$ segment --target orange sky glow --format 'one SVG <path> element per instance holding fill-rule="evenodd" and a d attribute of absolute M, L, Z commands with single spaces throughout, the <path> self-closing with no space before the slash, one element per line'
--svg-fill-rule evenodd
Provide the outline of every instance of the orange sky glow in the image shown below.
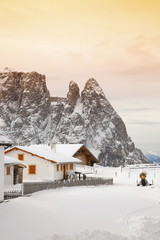
<path fill-rule="evenodd" d="M 69 81 L 74 80 L 82 89 L 87 78 L 94 77 L 102 87 L 108 99 L 127 125 L 128 133 L 139 148 L 146 150 L 160 151 L 160 81 L 160 0 L 154 0 L 58 0 L 0 0 L 0 69 L 4 69 L 6 66 L 17 71 L 36 71 L 46 75 L 48 87 L 52 95 L 56 95 L 65 96 L 67 92 Z"/>

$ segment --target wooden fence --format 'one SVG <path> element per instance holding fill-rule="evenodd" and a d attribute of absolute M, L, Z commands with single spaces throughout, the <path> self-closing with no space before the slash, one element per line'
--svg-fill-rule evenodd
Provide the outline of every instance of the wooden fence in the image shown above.
<path fill-rule="evenodd" d="M 14 185 L 6 187 L 5 186 L 4 197 L 5 200 L 14 198 L 19 197 L 25 195 L 31 194 L 35 192 L 41 191 L 43 190 L 60 188 L 64 187 L 83 186 L 88 186 L 107 185 L 112 185 L 113 183 L 113 179 L 94 178 L 88 178 L 84 180 L 83 179 L 79 180 L 74 180 L 70 181 L 62 180 L 51 182 L 53 181 L 47 182 L 28 182 L 21 184 Z"/>
<path fill-rule="evenodd" d="M 4 198 L 5 200 L 15 198 L 22 196 L 23 196 L 23 184 L 18 184 L 10 186 L 5 186 L 4 193 Z"/>
<path fill-rule="evenodd" d="M 91 179 L 82 180 L 70 181 L 63 181 L 45 182 L 32 182 L 24 183 L 23 185 L 23 189 L 24 195 L 30 194 L 36 192 L 43 190 L 50 189 L 54 189 L 64 187 L 82 186 L 87 186 L 108 185 L 112 185 L 113 183 L 113 179 L 94 178 L 89 178 Z"/>

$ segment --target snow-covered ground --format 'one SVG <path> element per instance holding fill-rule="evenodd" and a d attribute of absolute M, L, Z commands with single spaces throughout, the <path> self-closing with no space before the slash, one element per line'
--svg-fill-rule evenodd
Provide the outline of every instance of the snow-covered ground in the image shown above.
<path fill-rule="evenodd" d="M 96 168 L 98 176 L 113 177 L 115 185 L 111 186 L 87 187 L 79 187 L 65 188 L 53 190 L 48 190 L 33 194 L 29 197 L 23 197 L 11 200 L 0 204 L 0 239 L 5 240 L 94 240 L 160 240 L 160 169 L 145 169 L 148 173 L 148 180 L 154 182 L 155 186 L 141 187 L 137 187 L 136 184 L 141 169 L 102 168 L 97 166 Z"/>

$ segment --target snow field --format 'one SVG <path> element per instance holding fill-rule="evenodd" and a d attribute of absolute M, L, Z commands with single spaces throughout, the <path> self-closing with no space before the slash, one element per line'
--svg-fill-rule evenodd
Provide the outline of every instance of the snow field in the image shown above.
<path fill-rule="evenodd" d="M 160 179 L 159 169 L 156 169 L 156 177 L 153 170 L 148 168 L 148 178 L 152 179 L 155 175 L 155 185 L 146 187 L 136 187 L 136 181 L 139 177 L 139 173 L 142 169 L 136 169 L 130 170 L 127 168 L 122 169 L 120 168 L 104 168 L 96 166 L 98 176 L 110 177 L 114 176 L 115 185 L 111 186 L 87 187 L 76 187 L 42 191 L 31 195 L 30 197 L 25 197 L 19 198 L 0 204 L 0 239 L 5 240 L 93 240 L 160 240 L 160 190 L 159 177 Z M 131 174 L 129 179 L 128 170 Z"/>
<path fill-rule="evenodd" d="M 95 176 L 113 178 L 115 184 L 132 185 L 136 185 L 138 180 L 138 182 L 140 181 L 139 174 L 143 171 L 147 173 L 147 179 L 150 184 L 153 183 L 154 186 L 160 186 L 160 168 L 158 167 L 144 167 L 143 165 L 139 165 L 139 167 L 135 168 L 123 167 L 125 168 L 119 167 L 120 168 L 107 167 L 103 167 L 96 165 L 94 169 L 95 169 L 97 173 Z"/>

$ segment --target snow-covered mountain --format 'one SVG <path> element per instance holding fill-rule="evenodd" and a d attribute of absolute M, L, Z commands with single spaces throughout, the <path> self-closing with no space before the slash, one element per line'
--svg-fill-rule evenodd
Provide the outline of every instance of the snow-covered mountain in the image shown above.
<path fill-rule="evenodd" d="M 159 153 L 155 153 L 150 151 L 146 152 L 144 154 L 146 158 L 148 161 L 149 162 L 154 163 L 152 162 L 160 163 L 160 154 Z"/>
<path fill-rule="evenodd" d="M 125 125 L 106 98 L 101 88 L 95 79 L 89 79 L 86 84 L 82 92 L 80 93 L 78 85 L 72 81 L 69 86 L 69 90 L 66 98 L 51 97 L 46 86 L 45 76 L 34 72 L 30 73 L 14 72 L 7 73 L 0 73 L 0 107 L 1 113 L 0 118 L 4 125 L 1 129 L 1 133 L 7 135 L 18 144 L 57 143 L 83 143 L 97 156 L 103 165 L 118 166 L 124 163 L 135 163 L 144 162 L 145 158 L 142 152 L 136 148 L 130 137 L 128 136 Z"/>

